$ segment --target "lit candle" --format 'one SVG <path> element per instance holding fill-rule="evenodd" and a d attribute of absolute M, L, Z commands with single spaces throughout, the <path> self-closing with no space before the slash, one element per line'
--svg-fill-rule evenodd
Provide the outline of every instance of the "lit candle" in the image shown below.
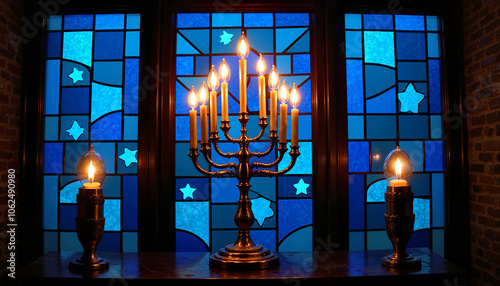
<path fill-rule="evenodd" d="M 219 74 L 220 78 L 223 82 L 221 84 L 221 97 L 222 121 L 229 121 L 228 116 L 228 82 L 230 78 L 231 73 L 228 65 L 224 58 L 223 59 L 219 67 Z"/>
<path fill-rule="evenodd" d="M 192 86 L 191 90 L 188 97 L 188 103 L 191 108 L 190 113 L 190 148 L 197 148 L 197 110 L 196 112 L 197 101 L 198 101 L 195 88 Z"/>
<path fill-rule="evenodd" d="M 208 100 L 208 92 L 207 87 L 205 81 L 203 81 L 203 83 L 199 90 L 198 95 L 198 100 L 201 105 L 200 106 L 200 114 L 201 136 L 201 143 L 207 143 L 208 141 L 207 119 L 207 108 L 206 104 Z"/>
<path fill-rule="evenodd" d="M 240 59 L 239 62 L 239 74 L 240 108 L 240 112 L 246 112 L 247 110 L 246 105 L 247 107 L 247 97 L 246 93 L 247 77 L 247 63 L 246 59 L 249 54 L 249 45 L 247 40 L 243 31 L 242 30 L 242 34 L 238 42 L 237 47 L 237 53 Z"/>
<path fill-rule="evenodd" d="M 84 187 L 87 188 L 92 188 L 94 189 L 99 187 L 100 185 L 100 183 L 98 182 L 94 182 L 94 168 L 91 160 L 89 165 L 88 172 L 88 177 L 89 183 L 84 183 Z"/>
<path fill-rule="evenodd" d="M 396 175 L 396 179 L 390 181 L 390 185 L 394 187 L 399 186 L 407 186 L 407 181 L 403 179 L 401 179 L 401 164 L 399 159 L 398 157 L 396 164 L 395 163 Z"/>
<path fill-rule="evenodd" d="M 269 87 L 271 88 L 270 97 L 270 113 L 271 119 L 270 126 L 270 130 L 277 130 L 277 92 L 276 90 L 279 84 L 280 80 L 279 74 L 278 73 L 274 65 L 273 65 L 270 73 L 269 76 L 268 83 L 269 81 Z"/>
<path fill-rule="evenodd" d="M 259 101 L 259 110 L 260 118 L 267 118 L 266 113 L 266 96 L 265 83 L 265 79 L 264 75 L 266 70 L 266 66 L 264 58 L 260 54 L 257 64 L 258 81 Z"/>
<path fill-rule="evenodd" d="M 210 128 L 211 132 L 217 131 L 217 91 L 216 91 L 220 84 L 218 76 L 214 66 L 212 65 L 211 71 L 210 72 L 208 76 L 208 85 L 211 91 L 210 92 Z"/>
<path fill-rule="evenodd" d="M 287 131 L 287 111 L 288 107 L 286 103 L 288 100 L 288 94 L 289 92 L 284 79 L 279 89 L 279 99 L 281 103 L 280 108 L 280 133 L 279 138 L 280 136 L 279 142 L 282 143 L 286 143 L 287 141 L 286 135 Z"/>
<path fill-rule="evenodd" d="M 291 104 L 293 108 L 291 111 L 292 130 L 291 135 L 291 146 L 298 146 L 298 116 L 299 112 L 298 108 L 297 108 L 300 103 L 300 93 L 294 82 L 291 92 L 290 97 L 290 104 Z"/>

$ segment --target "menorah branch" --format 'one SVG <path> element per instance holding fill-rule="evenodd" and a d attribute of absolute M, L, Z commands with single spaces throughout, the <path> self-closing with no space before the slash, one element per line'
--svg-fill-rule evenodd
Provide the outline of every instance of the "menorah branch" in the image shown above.
<path fill-rule="evenodd" d="M 214 150 L 221 156 L 225 158 L 230 158 L 237 157 L 237 152 L 231 153 L 230 152 L 226 153 L 222 152 L 219 147 L 218 144 L 219 137 L 218 135 L 218 131 L 211 131 L 210 134 L 210 143 L 212 143 L 214 147 Z M 235 140 L 231 142 L 237 142 L 237 140 L 233 139 L 231 140 Z"/>
<path fill-rule="evenodd" d="M 255 162 L 251 164 L 251 168 L 271 168 L 277 166 L 282 160 L 285 154 L 288 149 L 286 146 L 288 144 L 284 143 L 279 143 L 278 151 L 280 153 L 278 158 L 273 162 L 269 163 L 265 163 Z"/>
<path fill-rule="evenodd" d="M 259 158 L 264 157 L 270 154 L 273 149 L 274 151 L 275 144 L 278 138 L 277 132 L 279 132 L 276 130 L 270 130 L 270 136 L 269 134 L 270 141 L 270 145 L 268 149 L 264 152 L 251 152 L 251 156 Z"/>
<path fill-rule="evenodd" d="M 192 159 L 194 167 L 200 172 L 205 175 L 212 177 L 216 177 L 218 178 L 224 176 L 236 176 L 236 172 L 229 170 L 227 170 L 212 172 L 204 170 L 199 164 L 197 159 L 199 155 L 198 150 L 198 148 L 190 148 L 190 152 L 189 157 Z"/>
<path fill-rule="evenodd" d="M 300 154 L 299 150 L 298 152 L 299 146 L 291 146 L 290 157 L 291 155 L 291 160 L 288 166 L 284 169 L 280 171 L 260 170 L 252 171 L 253 176 L 274 176 L 284 174 L 290 171 L 294 166 L 296 162 L 297 158 Z"/>
<path fill-rule="evenodd" d="M 221 125 L 220 129 L 222 130 L 224 135 L 227 140 L 234 143 L 238 142 L 238 139 L 235 139 L 230 136 L 228 132 L 229 132 L 230 128 L 231 128 L 229 124 L 230 121 L 229 120 L 225 121 L 226 120 L 221 120 Z"/>
<path fill-rule="evenodd" d="M 212 160 L 209 155 L 210 149 L 209 143 L 202 143 L 201 145 L 200 151 L 204 156 L 204 157 L 211 166 L 220 169 L 225 169 L 229 168 L 236 169 L 237 165 L 235 163 L 229 162 L 231 163 L 222 164 L 218 164 L 212 161 Z"/>
<path fill-rule="evenodd" d="M 259 119 L 259 123 L 260 131 L 259 135 L 253 138 L 249 138 L 248 141 L 249 142 L 256 142 L 256 141 L 261 139 L 265 133 L 265 130 L 268 124 L 267 122 L 267 118 L 265 117 L 260 117 Z"/>

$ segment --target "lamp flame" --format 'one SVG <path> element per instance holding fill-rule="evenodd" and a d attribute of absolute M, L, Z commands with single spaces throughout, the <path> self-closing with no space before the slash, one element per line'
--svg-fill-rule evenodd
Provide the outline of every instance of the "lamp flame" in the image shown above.
<path fill-rule="evenodd" d="M 229 67 L 226 61 L 225 62 L 225 58 L 224 57 L 219 67 L 219 71 L 218 71 L 220 78 L 223 82 L 228 82 L 230 78 L 231 74 Z"/>
<path fill-rule="evenodd" d="M 269 81 L 269 86 L 271 89 L 272 90 L 276 90 L 279 84 L 280 80 L 280 78 L 275 66 L 273 65 L 270 73 L 268 83 Z"/>
<path fill-rule="evenodd" d="M 279 95 L 279 101 L 283 104 L 287 102 L 288 101 L 289 91 L 289 90 L 286 84 L 285 80 L 284 79 L 281 85 L 280 84 L 279 92 L 278 97 Z"/>
<path fill-rule="evenodd" d="M 214 65 L 212 65 L 212 67 L 208 76 L 208 85 L 211 91 L 214 91 L 218 89 L 220 82 Z"/>
<path fill-rule="evenodd" d="M 92 164 L 92 160 L 91 160 L 89 165 L 88 172 L 88 178 L 91 184 L 92 182 L 93 184 L 94 178 L 94 168 Z"/>
<path fill-rule="evenodd" d="M 266 66 L 265 61 L 261 54 L 260 53 L 257 63 L 257 72 L 259 77 L 264 75 L 266 70 Z"/>
<path fill-rule="evenodd" d="M 301 98 L 300 97 L 300 93 L 295 83 L 294 82 L 290 95 L 290 104 L 291 104 L 293 108 L 297 108 L 299 106 Z"/>
<path fill-rule="evenodd" d="M 243 60 L 247 58 L 249 54 L 249 45 L 246 37 L 243 30 L 242 33 L 242 34 L 238 42 L 237 47 L 237 53 L 241 60 Z"/>
<path fill-rule="evenodd" d="M 200 104 L 204 105 L 207 103 L 208 99 L 208 90 L 205 81 L 203 81 L 203 83 L 199 90 L 198 95 L 198 100 Z"/>
<path fill-rule="evenodd" d="M 401 177 L 401 163 L 398 157 L 396 164 L 395 163 L 396 175 L 396 179 L 398 179 L 398 181 Z"/>
<path fill-rule="evenodd" d="M 190 109 L 195 109 L 197 107 L 198 101 L 196 91 L 193 85 L 192 87 L 188 97 L 188 105 L 192 108 Z"/>

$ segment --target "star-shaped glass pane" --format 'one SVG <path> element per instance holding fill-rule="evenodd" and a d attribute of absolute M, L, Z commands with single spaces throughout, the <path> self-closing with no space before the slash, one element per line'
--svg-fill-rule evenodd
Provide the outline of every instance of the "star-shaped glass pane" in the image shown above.
<path fill-rule="evenodd" d="M 119 156 L 119 159 L 123 160 L 125 164 L 126 167 L 128 167 L 133 163 L 137 163 L 137 157 L 136 159 L 137 150 L 131 150 L 127 148 L 124 148 L 124 152 L 123 154 Z"/>
<path fill-rule="evenodd" d="M 266 218 L 272 217 L 274 215 L 274 211 L 271 207 L 271 201 L 265 198 L 261 197 L 259 197 L 259 198 L 251 200 L 252 205 L 251 208 L 255 218 L 255 219 L 261 228 L 262 227 Z"/>
<path fill-rule="evenodd" d="M 75 84 L 79 81 L 83 81 L 83 71 L 80 71 L 75 68 L 73 68 L 73 72 L 68 75 L 68 77 L 69 77 L 73 80 L 73 84 Z"/>
<path fill-rule="evenodd" d="M 305 183 L 303 179 L 301 178 L 298 183 L 297 183 L 293 185 L 296 189 L 296 194 L 297 196 L 302 193 L 302 194 L 307 195 L 307 188 L 311 185 L 306 183 Z"/>
<path fill-rule="evenodd" d="M 407 112 L 418 113 L 419 103 L 425 98 L 424 94 L 417 91 L 416 90 L 413 84 L 414 83 L 409 83 L 406 88 L 404 92 L 399 92 L 398 94 L 398 98 L 401 104 L 400 112 Z"/>
<path fill-rule="evenodd" d="M 183 199 L 185 199 L 189 198 L 194 199 L 193 194 L 195 190 L 196 192 L 196 188 L 192 188 L 189 184 L 189 183 L 183 188 L 178 189 L 183 193 Z"/>
<path fill-rule="evenodd" d="M 232 42 L 232 40 L 233 34 L 228 33 L 225 31 L 224 30 L 222 35 L 220 35 L 220 43 L 224 43 L 222 44 L 226 45 Z"/>
<path fill-rule="evenodd" d="M 76 120 L 75 120 L 70 128 L 65 131 L 70 135 L 68 136 L 72 136 L 74 140 L 78 140 L 79 137 L 83 134 L 84 130 L 84 128 L 82 128 Z"/>

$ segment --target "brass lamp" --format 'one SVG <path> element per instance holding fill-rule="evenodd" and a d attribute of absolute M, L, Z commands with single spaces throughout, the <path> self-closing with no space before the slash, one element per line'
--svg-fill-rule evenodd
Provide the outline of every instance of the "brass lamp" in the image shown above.
<path fill-rule="evenodd" d="M 412 173 L 412 163 L 410 158 L 406 152 L 398 148 L 390 152 L 386 158 L 384 164 L 384 174 L 390 185 L 387 186 L 387 190 L 385 194 L 386 208 L 385 220 L 387 233 L 394 250 L 393 254 L 383 257 L 381 262 L 383 266 L 397 268 L 417 268 L 421 267 L 421 260 L 410 255 L 405 250 L 414 230 L 415 215 L 413 212 L 413 205 L 414 197 L 411 190 L 411 186 L 407 184 L 411 177 Z"/>
<path fill-rule="evenodd" d="M 105 164 L 99 153 L 95 152 L 92 145 L 91 150 L 82 156 L 78 164 L 77 171 L 78 177 L 84 186 L 80 188 L 77 197 L 77 209 L 76 226 L 78 238 L 84 250 L 83 256 L 79 258 L 70 261 L 70 268 L 82 270 L 96 270 L 109 268 L 109 262 L 102 258 L 98 257 L 95 253 L 103 235 L 105 220 L 103 213 L 103 206 L 105 198 L 101 185 L 105 178 Z"/>

